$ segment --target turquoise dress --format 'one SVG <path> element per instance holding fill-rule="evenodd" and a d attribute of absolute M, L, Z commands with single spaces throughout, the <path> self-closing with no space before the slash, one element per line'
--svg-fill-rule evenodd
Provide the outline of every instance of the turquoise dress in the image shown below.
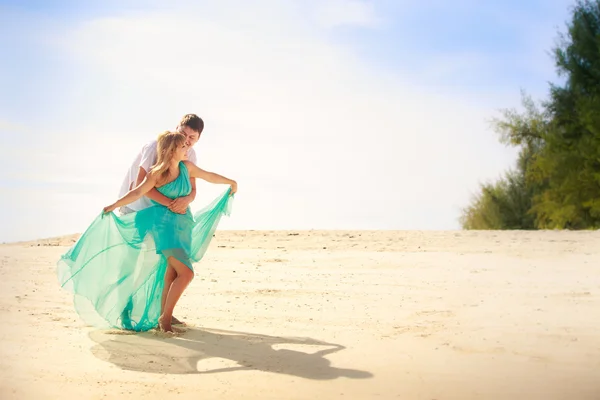
<path fill-rule="evenodd" d="M 157 203 L 148 208 L 121 216 L 110 213 L 101 212 L 78 240 L 58 261 L 58 276 L 60 285 L 74 294 L 74 302 L 77 312 L 84 321 L 93 326 L 145 331 L 157 326 L 160 314 L 161 300 L 168 257 L 173 256 L 193 270 L 192 263 L 200 261 L 208 247 L 222 215 L 229 215 L 233 198 L 228 189 L 203 209 L 192 215 L 189 207 L 185 214 L 172 213 L 168 208 Z M 156 189 L 170 199 L 188 195 L 192 189 L 186 165 L 181 161 L 179 175 L 175 180 Z"/>

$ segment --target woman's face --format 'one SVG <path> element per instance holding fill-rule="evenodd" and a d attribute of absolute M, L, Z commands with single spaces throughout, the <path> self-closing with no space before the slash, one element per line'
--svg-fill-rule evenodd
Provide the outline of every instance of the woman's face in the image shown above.
<path fill-rule="evenodd" d="M 177 161 L 185 160 L 188 147 L 186 143 L 184 143 L 176 149 L 175 153 L 175 157 Z"/>

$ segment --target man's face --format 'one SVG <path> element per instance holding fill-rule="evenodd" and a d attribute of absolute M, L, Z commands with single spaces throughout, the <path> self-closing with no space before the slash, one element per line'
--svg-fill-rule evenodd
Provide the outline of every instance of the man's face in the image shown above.
<path fill-rule="evenodd" d="M 199 139 L 199 135 L 200 136 L 198 132 L 193 130 L 189 127 L 185 126 L 180 129 L 180 132 L 184 134 L 187 137 L 186 144 L 189 148 L 190 147 L 194 146 Z"/>

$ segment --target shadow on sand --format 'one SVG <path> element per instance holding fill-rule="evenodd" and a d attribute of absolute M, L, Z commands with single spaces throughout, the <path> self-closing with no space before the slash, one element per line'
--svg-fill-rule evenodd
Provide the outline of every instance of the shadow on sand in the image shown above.
<path fill-rule="evenodd" d="M 257 370 L 290 375 L 317 380 L 328 380 L 343 377 L 358 379 L 371 378 L 372 374 L 365 371 L 333 367 L 324 356 L 344 349 L 344 346 L 324 342 L 309 338 L 277 337 L 259 334 L 203 328 L 187 327 L 185 332 L 175 337 L 160 337 L 156 333 L 148 332 L 136 334 L 118 334 L 114 331 L 92 331 L 89 337 L 97 344 L 92 347 L 92 352 L 97 358 L 111 363 L 123 369 L 153 373 L 182 374 L 202 374 L 248 370 Z"/>

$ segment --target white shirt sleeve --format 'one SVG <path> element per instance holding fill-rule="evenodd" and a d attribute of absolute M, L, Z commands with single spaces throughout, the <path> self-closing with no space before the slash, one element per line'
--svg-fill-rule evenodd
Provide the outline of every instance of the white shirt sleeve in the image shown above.
<path fill-rule="evenodd" d="M 143 168 L 147 173 L 150 171 L 151 167 L 155 164 L 157 157 L 156 141 L 146 145 L 142 150 L 142 154 L 139 167 Z"/>
<path fill-rule="evenodd" d="M 191 149 L 188 152 L 188 161 L 192 162 L 193 164 L 197 165 L 197 159 L 195 151 L 193 148 L 189 148 Z"/>

